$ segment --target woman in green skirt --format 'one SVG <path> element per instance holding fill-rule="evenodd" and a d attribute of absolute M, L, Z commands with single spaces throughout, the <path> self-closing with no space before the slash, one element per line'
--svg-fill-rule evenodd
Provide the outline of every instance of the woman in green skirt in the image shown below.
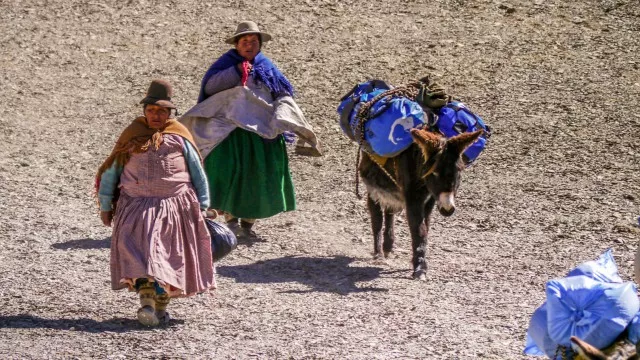
<path fill-rule="evenodd" d="M 295 194 L 288 163 L 284 137 L 280 135 L 273 139 L 266 139 L 255 133 L 241 128 L 236 128 L 220 143 L 211 151 L 203 162 L 209 183 L 211 198 L 211 208 L 224 212 L 228 226 L 240 236 L 256 237 L 252 227 L 257 219 L 270 217 L 281 212 L 295 210 Z M 287 79 L 271 61 L 261 53 L 262 43 L 271 40 L 271 35 L 260 31 L 257 25 L 250 21 L 239 23 L 234 34 L 225 41 L 235 46 L 213 63 L 203 77 L 198 104 L 210 96 L 237 86 L 246 86 L 257 96 L 270 104 L 282 96 L 293 96 L 293 88 Z"/>

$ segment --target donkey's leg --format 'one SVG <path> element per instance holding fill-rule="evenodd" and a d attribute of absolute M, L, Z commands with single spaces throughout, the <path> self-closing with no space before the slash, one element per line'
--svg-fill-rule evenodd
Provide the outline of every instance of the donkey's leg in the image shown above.
<path fill-rule="evenodd" d="M 384 238 L 383 249 L 385 257 L 388 257 L 393 250 L 395 239 L 394 229 L 395 213 L 389 209 L 384 212 Z"/>
<path fill-rule="evenodd" d="M 426 277 L 427 264 L 426 260 L 427 234 L 428 230 L 425 221 L 425 217 L 424 196 L 406 196 L 406 215 L 410 231 L 412 242 L 413 257 L 412 260 L 414 270 L 412 278 L 424 281 Z"/>
<path fill-rule="evenodd" d="M 374 239 L 374 258 L 380 258 L 382 255 L 382 231 L 381 233 L 383 222 L 383 211 L 380 205 L 369 196 L 367 196 L 367 204 L 371 219 L 372 231 Z"/>
<path fill-rule="evenodd" d="M 424 207 L 424 217 L 425 235 L 424 239 L 425 243 L 425 253 L 426 251 L 427 238 L 430 227 L 430 220 L 432 212 L 435 206 L 436 201 L 435 200 L 432 196 L 429 196 L 426 203 Z"/>

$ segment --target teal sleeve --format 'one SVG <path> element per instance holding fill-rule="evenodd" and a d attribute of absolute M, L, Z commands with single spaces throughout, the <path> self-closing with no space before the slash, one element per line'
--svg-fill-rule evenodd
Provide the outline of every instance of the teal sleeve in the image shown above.
<path fill-rule="evenodd" d="M 189 141 L 184 141 L 184 153 L 189 173 L 191 177 L 191 181 L 195 189 L 200 205 L 201 209 L 206 210 L 210 204 L 210 200 L 209 189 L 206 175 L 199 157 L 198 153 Z"/>
<path fill-rule="evenodd" d="M 103 211 L 112 211 L 112 201 L 117 187 L 119 183 L 120 176 L 123 171 L 123 167 L 114 162 L 111 167 L 102 173 L 99 187 L 98 198 L 99 196 L 100 210 Z"/>

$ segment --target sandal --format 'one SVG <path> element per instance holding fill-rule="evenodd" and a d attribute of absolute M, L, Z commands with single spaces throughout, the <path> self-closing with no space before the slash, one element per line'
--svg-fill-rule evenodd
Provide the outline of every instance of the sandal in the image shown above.
<path fill-rule="evenodd" d="M 150 327 L 157 326 L 159 323 L 158 317 L 156 315 L 155 311 L 152 306 L 147 305 L 138 309 L 137 314 L 138 321 L 144 326 Z"/>

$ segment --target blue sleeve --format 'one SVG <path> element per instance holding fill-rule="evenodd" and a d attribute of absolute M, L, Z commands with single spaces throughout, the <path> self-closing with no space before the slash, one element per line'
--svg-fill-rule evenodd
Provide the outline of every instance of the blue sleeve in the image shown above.
<path fill-rule="evenodd" d="M 209 189 L 206 175 L 202 166 L 198 153 L 190 142 L 185 140 L 184 143 L 184 157 L 185 157 L 189 173 L 191 177 L 191 181 L 195 189 L 200 205 L 201 209 L 205 210 L 209 208 L 210 202 Z"/>
<path fill-rule="evenodd" d="M 119 183 L 120 177 L 123 171 L 123 167 L 118 164 L 114 162 L 111 167 L 106 170 L 102 173 L 99 187 L 98 198 L 99 196 L 100 210 L 103 211 L 112 211 L 112 201 L 117 187 Z"/>
<path fill-rule="evenodd" d="M 210 77 L 205 85 L 204 92 L 208 96 L 218 93 L 218 92 L 232 88 L 238 85 L 241 81 L 241 77 L 239 71 L 236 66 L 232 66 L 215 74 Z"/>

